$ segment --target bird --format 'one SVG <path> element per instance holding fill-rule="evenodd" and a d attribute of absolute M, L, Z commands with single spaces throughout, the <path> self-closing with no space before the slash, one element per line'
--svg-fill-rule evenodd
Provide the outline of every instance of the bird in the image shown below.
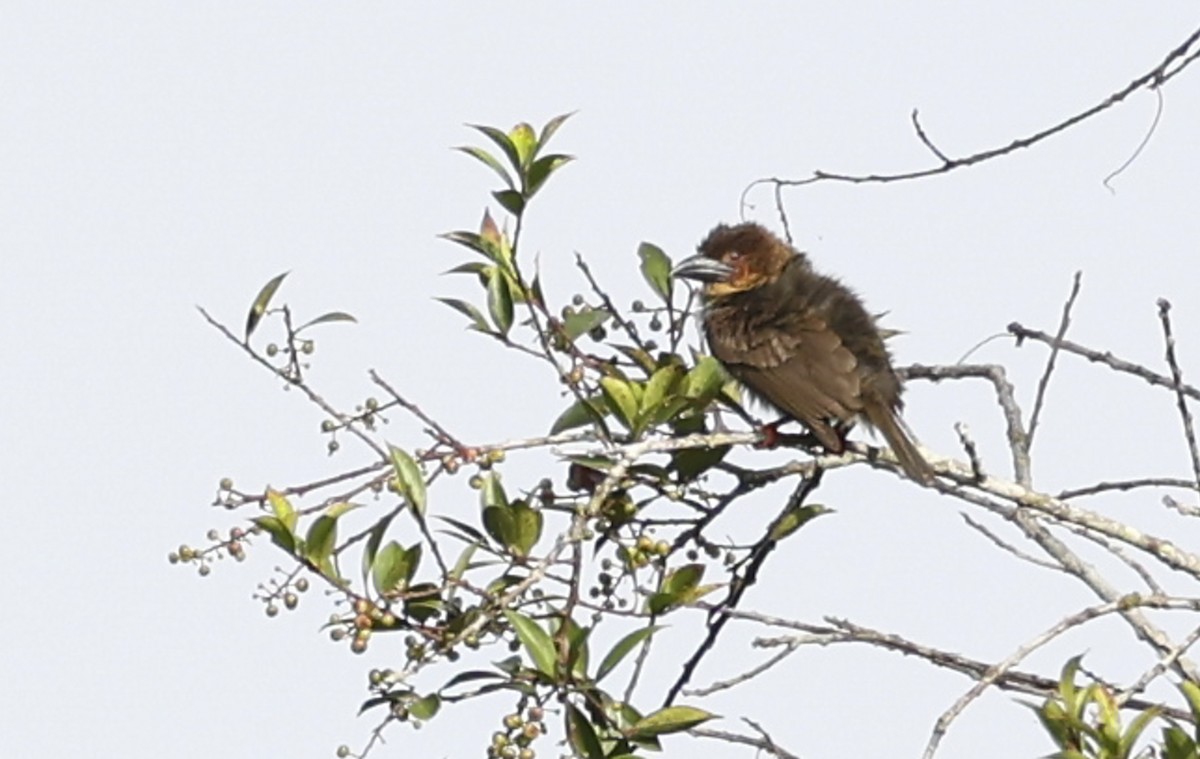
<path fill-rule="evenodd" d="M 701 283 L 702 327 L 713 357 L 755 398 L 792 419 L 803 423 L 827 451 L 840 454 L 845 448 L 845 434 L 857 421 L 882 433 L 904 472 L 912 479 L 925 485 L 933 481 L 934 471 L 922 455 L 901 416 L 903 387 L 884 341 L 892 332 L 882 329 L 856 292 L 835 278 L 815 271 L 807 255 L 759 224 L 748 222 L 734 225 L 719 224 L 701 241 L 696 254 L 679 262 L 672 270 L 672 277 Z"/>

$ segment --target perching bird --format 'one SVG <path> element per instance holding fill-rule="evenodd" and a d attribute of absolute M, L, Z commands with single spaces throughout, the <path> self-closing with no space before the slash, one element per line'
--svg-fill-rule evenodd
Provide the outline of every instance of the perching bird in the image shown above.
<path fill-rule="evenodd" d="M 826 449 L 837 454 L 844 449 L 844 431 L 857 420 L 881 432 L 906 473 L 917 482 L 930 483 L 934 472 L 918 451 L 900 415 L 902 385 L 893 368 L 882 331 L 859 297 L 840 281 L 816 272 L 806 256 L 758 224 L 745 223 L 734 226 L 718 225 L 699 246 L 699 253 L 680 262 L 672 272 L 675 277 L 703 281 L 704 331 L 714 357 L 755 396 L 808 427 Z"/>

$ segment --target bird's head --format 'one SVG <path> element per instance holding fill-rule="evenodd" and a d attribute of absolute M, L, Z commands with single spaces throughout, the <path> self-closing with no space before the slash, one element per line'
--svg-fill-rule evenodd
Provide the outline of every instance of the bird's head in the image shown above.
<path fill-rule="evenodd" d="M 671 272 L 674 277 L 704 282 L 704 294 L 711 299 L 754 289 L 774 281 L 797 253 L 788 244 L 760 225 L 753 223 L 743 223 L 733 226 L 719 225 L 711 231 L 699 246 L 698 253 L 678 263 Z"/>

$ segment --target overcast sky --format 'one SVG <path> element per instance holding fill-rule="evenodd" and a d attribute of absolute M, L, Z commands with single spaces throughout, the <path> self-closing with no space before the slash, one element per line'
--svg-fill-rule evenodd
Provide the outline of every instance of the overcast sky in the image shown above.
<path fill-rule="evenodd" d="M 169 549 L 234 522 L 208 505 L 221 476 L 252 491 L 333 472 L 367 460 L 358 448 L 328 460 L 318 414 L 201 321 L 195 304 L 238 327 L 258 286 L 284 269 L 292 272 L 280 296 L 302 313 L 347 309 L 361 321 L 320 333 L 311 378 L 330 400 L 349 407 L 372 393 L 365 372 L 375 367 L 460 437 L 477 443 L 544 432 L 563 404 L 547 371 L 463 330 L 462 319 L 429 297 L 475 295 L 468 282 L 437 276 L 466 257 L 437 234 L 476 225 L 495 182 L 486 169 L 448 148 L 478 139 L 463 123 L 535 123 L 577 109 L 555 146 L 580 158 L 554 178 L 527 218 L 525 250 L 540 253 L 547 289 L 563 300 L 582 287 L 570 263 L 579 250 L 622 303 L 647 294 L 636 272 L 636 244 L 651 239 L 676 257 L 690 253 L 713 223 L 738 219 L 740 191 L 759 176 L 803 176 L 815 169 L 886 173 L 931 165 L 908 122 L 914 106 L 939 148 L 955 156 L 1006 143 L 1086 108 L 1150 69 L 1198 24 L 1194 2 L 649 4 L 201 2 L 6 2 L 0 13 L 0 347 L 5 369 L 0 404 L 6 579 L 0 586 L 0 732 L 6 756 L 331 756 L 339 742 L 361 747 L 375 721 L 354 716 L 370 668 L 399 662 L 398 643 L 357 659 L 318 632 L 329 600 L 312 591 L 297 612 L 269 621 L 249 595 L 277 561 L 265 547 L 203 579 L 165 561 Z M 1148 92 L 1034 149 L 951 175 L 891 186 L 813 186 L 784 195 L 797 243 L 910 333 L 896 344 L 899 362 L 949 363 L 1014 319 L 1053 331 L 1074 270 L 1085 271 L 1072 334 L 1079 342 L 1160 366 L 1156 297 L 1172 299 L 1184 371 L 1200 372 L 1200 219 L 1196 199 L 1200 73 L 1192 69 L 1167 84 L 1162 121 L 1142 155 L 1107 188 L 1101 182 L 1138 147 L 1157 107 Z M 984 659 L 998 657 L 1093 599 L 1075 581 L 1015 562 L 963 525 L 957 504 L 860 467 L 830 477 L 820 499 L 839 510 L 778 552 L 748 606 L 787 618 L 843 617 Z M 745 693 L 707 704 L 728 717 L 758 719 L 780 744 L 805 757 L 919 755 L 934 720 L 971 682 L 889 653 L 849 648 L 805 651 Z M 1128 475 L 1188 475 L 1171 398 L 1064 358 L 1036 444 L 1035 482 L 1048 490 Z M 969 422 L 992 471 L 1007 472 L 1000 417 L 982 385 L 913 387 L 907 419 L 930 449 L 956 455 L 955 420 Z M 944 757 L 1040 755 L 1052 749 L 1028 711 L 993 693 L 966 714 L 943 745 Z M 445 711 L 421 732 L 393 728 L 378 756 L 479 756 L 505 705 L 495 702 Z M 1106 620 L 1034 660 L 1047 673 L 1086 648 L 1097 666 L 1128 677 L 1149 661 L 1117 620 Z M 997 340 L 973 358 L 1008 364 L 1027 410 L 1044 352 Z M 703 684 L 761 660 L 739 631 L 698 679 Z M 1109 500 L 1118 517 L 1157 511 L 1156 495 Z M 748 216 L 778 228 L 768 191 L 751 194 Z M 419 427 L 397 416 L 388 434 L 399 445 L 420 445 Z M 770 519 L 781 493 L 743 504 L 749 518 Z M 694 749 L 702 756 L 754 755 L 711 742 Z M 468 514 L 475 506 L 463 496 L 430 506 Z M 1191 523 L 1173 529 L 1181 543 L 1197 536 Z"/>

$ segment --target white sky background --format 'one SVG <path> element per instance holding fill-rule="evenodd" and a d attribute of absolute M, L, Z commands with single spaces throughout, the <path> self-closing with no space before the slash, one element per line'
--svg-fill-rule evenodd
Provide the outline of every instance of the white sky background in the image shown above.
<path fill-rule="evenodd" d="M 479 296 L 468 281 L 437 276 L 469 255 L 435 235 L 476 225 L 495 178 L 449 146 L 479 141 L 463 122 L 509 125 L 578 109 L 554 143 L 580 159 L 552 179 L 529 213 L 525 252 L 540 252 L 547 292 L 563 301 L 582 286 L 570 262 L 579 249 L 622 304 L 649 296 L 636 271 L 636 244 L 652 239 L 678 259 L 717 221 L 737 219 L 740 190 L 760 175 L 802 176 L 815 169 L 882 173 L 930 165 L 908 123 L 914 106 L 939 147 L 954 156 L 1009 142 L 1089 106 L 1151 68 L 1197 24 L 1194 3 L 805 3 L 571 8 L 546 3 L 494 6 L 298 3 L 8 3 L 0 11 L 0 338 L 5 367 L 0 404 L 6 579 L 0 586 L 0 740 L 8 757 L 331 756 L 338 742 L 361 747 L 375 716 L 355 719 L 369 667 L 400 663 L 401 642 L 377 638 L 369 656 L 355 658 L 316 631 L 330 608 L 312 591 L 297 612 L 269 622 L 248 595 L 277 561 L 266 546 L 202 579 L 165 561 L 169 549 L 234 521 L 206 506 L 222 475 L 250 490 L 313 478 L 366 460 L 355 444 L 328 461 L 317 411 L 249 361 L 199 319 L 197 303 L 239 329 L 254 291 L 275 273 L 293 271 L 280 295 L 303 315 L 345 308 L 362 321 L 321 331 L 310 378 L 332 401 L 349 407 L 372 393 L 365 370 L 375 367 L 461 438 L 479 443 L 543 432 L 564 405 L 548 372 L 462 329 L 463 318 L 429 299 L 435 294 Z M 1052 331 L 1075 269 L 1086 272 L 1071 336 L 1081 342 L 1160 367 L 1162 350 L 1154 299 L 1171 298 L 1185 375 L 1200 376 L 1199 213 L 1200 70 L 1190 70 L 1168 83 L 1162 124 L 1141 157 L 1106 190 L 1100 182 L 1138 146 L 1156 110 L 1148 93 L 1032 150 L 947 176 L 881 187 L 814 186 L 785 195 L 798 243 L 911 334 L 896 343 L 900 362 L 948 363 L 1014 319 Z M 1065 614 L 1095 601 L 1077 582 L 1014 561 L 963 526 L 956 504 L 862 467 L 831 474 L 819 500 L 838 509 L 775 553 L 747 607 L 813 622 L 830 614 L 982 658 L 1000 657 Z M 757 684 L 707 705 L 727 716 L 757 718 L 782 745 L 804 756 L 918 756 L 934 720 L 971 682 L 911 660 L 861 647 L 803 651 Z M 1064 356 L 1035 447 L 1035 482 L 1048 490 L 1130 475 L 1188 475 L 1172 398 Z M 930 449 L 955 454 L 954 420 L 971 424 L 990 470 L 1007 473 L 999 415 L 986 385 L 913 386 L 907 418 Z M 1028 711 L 995 694 L 970 709 L 943 744 L 944 757 L 1040 755 L 1051 748 Z M 449 708 L 421 732 L 393 728 L 378 756 L 479 756 L 505 707 L 497 698 L 476 708 Z M 1034 660 L 1046 673 L 1084 649 L 1096 667 L 1129 677 L 1150 661 L 1118 621 L 1105 620 Z M 974 357 L 1009 364 L 1027 411 L 1045 351 L 998 340 Z M 1188 546 L 1197 528 L 1162 514 L 1154 494 L 1109 499 L 1115 516 L 1150 520 Z M 736 631 L 697 679 L 701 685 L 761 660 Z M 475 503 L 460 485 L 433 494 L 432 510 L 472 516 Z M 419 426 L 395 414 L 388 435 L 401 446 L 421 445 Z M 775 513 L 784 490 L 738 506 L 760 523 Z M 698 742 L 687 750 L 701 756 L 753 755 L 751 750 Z M 641 692 L 652 709 L 671 670 L 664 666 Z M 776 226 L 767 191 L 751 216 Z M 671 620 L 680 646 L 696 614 Z M 514 467 L 536 481 L 538 459 Z"/>

